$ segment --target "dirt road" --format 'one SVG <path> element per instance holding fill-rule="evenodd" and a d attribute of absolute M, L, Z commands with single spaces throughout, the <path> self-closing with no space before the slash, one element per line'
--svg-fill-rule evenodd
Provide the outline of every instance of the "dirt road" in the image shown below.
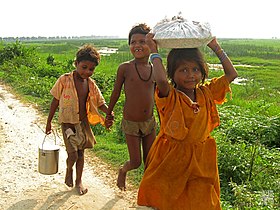
<path fill-rule="evenodd" d="M 89 157 L 88 152 L 83 177 L 83 183 L 89 189 L 88 193 L 82 196 L 78 195 L 75 189 L 68 188 L 64 183 L 66 153 L 64 147 L 60 138 L 57 138 L 57 143 L 60 147 L 59 154 L 59 166 L 58 173 L 53 175 L 43 175 L 38 172 L 38 147 L 42 142 L 45 136 L 43 131 L 45 119 L 36 112 L 36 107 L 22 103 L 13 95 L 8 92 L 6 86 L 0 85 L 0 172 L 0 210 L 23 210 L 36 209 L 40 210 L 51 209 L 70 209 L 103 210 L 112 209 L 116 210 L 129 209 L 150 209 L 143 207 L 137 207 L 136 202 L 137 189 L 120 192 L 115 185 L 115 180 L 117 175 L 115 171 L 111 170 L 109 166 L 103 163 L 96 157 Z"/>

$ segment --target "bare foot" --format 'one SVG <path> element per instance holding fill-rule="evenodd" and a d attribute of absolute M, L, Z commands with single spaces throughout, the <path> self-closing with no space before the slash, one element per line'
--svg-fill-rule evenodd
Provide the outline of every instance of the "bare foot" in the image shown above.
<path fill-rule="evenodd" d="M 79 195 L 83 195 L 87 193 L 88 191 L 88 189 L 84 187 L 83 186 L 81 182 L 80 184 L 76 184 L 76 186 L 75 186 L 77 190 Z"/>
<path fill-rule="evenodd" d="M 125 191 L 126 191 L 125 181 L 126 179 L 126 172 L 123 172 L 121 167 L 119 170 L 119 172 L 117 180 L 117 186 L 118 186 L 120 190 Z"/>
<path fill-rule="evenodd" d="M 69 187 L 73 187 L 73 170 L 71 169 L 67 169 L 66 172 L 65 180 L 65 184 Z"/>

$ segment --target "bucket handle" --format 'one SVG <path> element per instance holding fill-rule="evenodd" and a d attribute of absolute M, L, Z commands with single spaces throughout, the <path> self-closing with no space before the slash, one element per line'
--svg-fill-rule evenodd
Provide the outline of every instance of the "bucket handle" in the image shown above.
<path fill-rule="evenodd" d="M 49 134 L 45 134 L 45 136 L 42 143 L 42 150 L 43 152 L 43 147 L 45 140 L 48 135 Z M 56 134 L 55 136 L 54 132 L 52 132 L 54 136 L 55 146 L 56 144 Z"/>

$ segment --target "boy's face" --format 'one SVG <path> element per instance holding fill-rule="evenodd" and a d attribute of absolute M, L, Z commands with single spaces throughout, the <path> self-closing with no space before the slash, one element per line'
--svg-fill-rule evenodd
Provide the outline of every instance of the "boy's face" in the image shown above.
<path fill-rule="evenodd" d="M 184 92 L 184 90 L 190 90 L 194 89 L 197 84 L 202 80 L 202 75 L 201 70 L 199 66 L 196 62 L 192 61 L 184 61 L 186 62 L 182 62 L 175 71 L 174 75 L 174 79 L 173 79 L 176 84 L 177 88 L 178 89 Z"/>
<path fill-rule="evenodd" d="M 95 69 L 96 65 L 96 63 L 91 61 L 81 61 L 78 63 L 77 61 L 75 62 L 76 70 L 83 79 L 86 79 L 90 77 L 93 73 Z"/>
<path fill-rule="evenodd" d="M 133 34 L 131 37 L 130 45 L 129 45 L 131 53 L 132 53 L 135 58 L 141 58 L 148 57 L 150 54 L 150 50 L 148 46 L 145 41 L 146 34 Z"/>

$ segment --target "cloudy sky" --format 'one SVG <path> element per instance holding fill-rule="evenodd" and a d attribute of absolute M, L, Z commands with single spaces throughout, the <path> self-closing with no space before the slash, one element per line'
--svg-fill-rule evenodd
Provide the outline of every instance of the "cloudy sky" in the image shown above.
<path fill-rule="evenodd" d="M 152 27 L 165 17 L 170 18 L 181 12 L 183 17 L 188 20 L 203 22 L 208 22 L 211 26 L 212 34 L 219 38 L 269 38 L 276 37 L 280 38 L 280 11 L 279 0 L 169 0 L 142 0 L 138 1 L 130 0 L 23 0 L 1 0 L 0 25 L 0 37 L 43 36 L 88 36 L 92 35 L 103 36 L 118 36 L 122 38 L 126 38 L 131 27 L 136 24 L 145 22 Z"/>

